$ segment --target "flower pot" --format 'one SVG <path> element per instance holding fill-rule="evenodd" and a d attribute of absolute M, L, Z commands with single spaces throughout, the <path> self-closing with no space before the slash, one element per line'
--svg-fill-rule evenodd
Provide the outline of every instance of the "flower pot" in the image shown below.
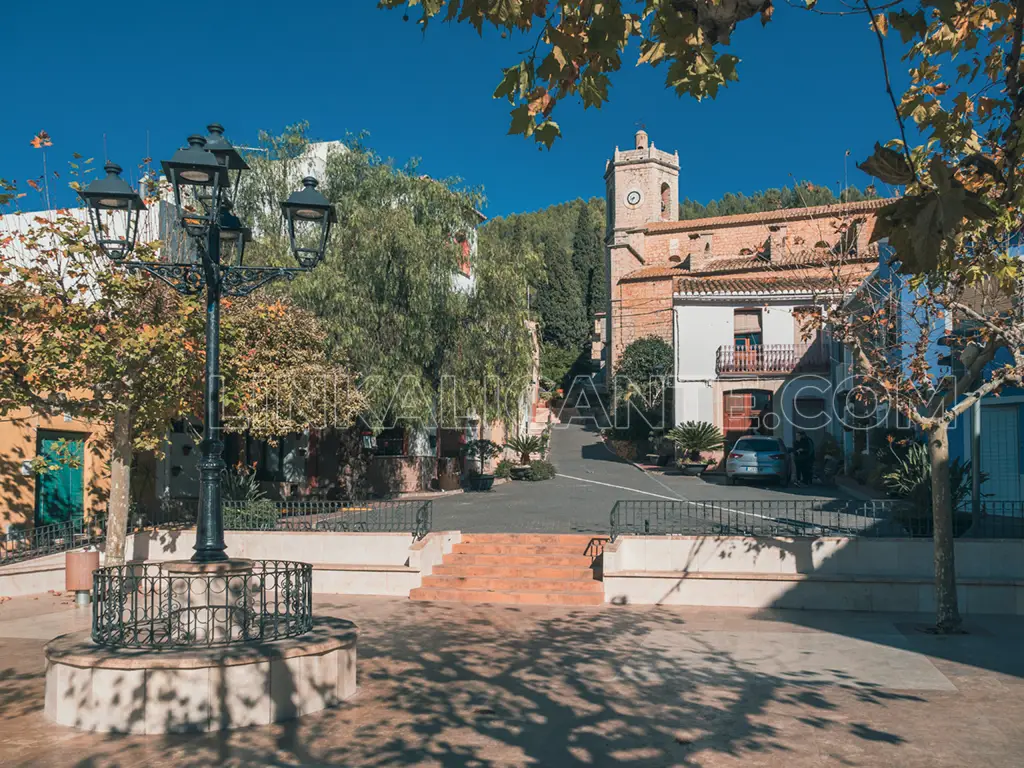
<path fill-rule="evenodd" d="M 461 487 L 460 476 L 460 469 L 457 460 L 449 458 L 439 460 L 438 483 L 439 490 L 446 491 L 456 490 Z"/>
<path fill-rule="evenodd" d="M 470 488 L 474 491 L 489 491 L 492 489 L 495 477 L 493 474 L 486 474 L 484 475 L 474 475 L 470 477 Z"/>

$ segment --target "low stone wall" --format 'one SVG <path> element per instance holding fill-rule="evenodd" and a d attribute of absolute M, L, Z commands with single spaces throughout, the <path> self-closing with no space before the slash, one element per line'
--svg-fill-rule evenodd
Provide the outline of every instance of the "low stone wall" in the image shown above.
<path fill-rule="evenodd" d="M 935 611 L 933 548 L 931 540 L 838 538 L 801 539 L 693 536 L 643 536 L 621 538 L 605 547 L 603 568 L 606 602 L 619 603 L 883 611 Z M 1024 614 L 1024 540 L 960 540 L 955 543 L 960 609 L 964 613 Z"/>
<path fill-rule="evenodd" d="M 406 533 L 342 533 L 307 531 L 228 531 L 224 537 L 232 558 L 291 560 L 313 563 L 313 590 L 317 593 L 363 595 L 408 596 L 411 590 L 421 586 L 422 581 L 461 538 L 460 532 L 434 532 L 419 540 Z M 65 555 L 61 553 L 0 568 L 0 597 L 11 597 L 63 590 L 65 583 Z M 187 560 L 192 556 L 195 539 L 195 530 L 146 530 L 128 538 L 126 559 L 154 561 Z"/>
<path fill-rule="evenodd" d="M 13 597 L 25 595 L 45 593 L 49 591 L 63 591 L 65 587 L 65 557 L 64 552 L 0 567 L 0 597 Z"/>

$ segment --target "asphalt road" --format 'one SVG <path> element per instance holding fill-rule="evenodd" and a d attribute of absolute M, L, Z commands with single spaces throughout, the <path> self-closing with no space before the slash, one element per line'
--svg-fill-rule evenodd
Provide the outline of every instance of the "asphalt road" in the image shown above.
<path fill-rule="evenodd" d="M 433 530 L 457 530 L 483 532 L 606 532 L 609 528 L 610 513 L 617 500 L 678 501 L 743 501 L 746 510 L 749 502 L 782 502 L 806 499 L 844 499 L 841 489 L 777 487 L 749 484 L 725 486 L 723 477 L 698 478 L 644 471 L 614 455 L 605 445 L 596 429 L 574 424 L 557 426 L 552 433 L 550 457 L 559 474 L 552 480 L 537 482 L 520 481 L 503 484 L 486 493 L 466 493 L 435 500 Z M 699 505 L 688 505 L 698 517 L 704 514 Z M 786 504 L 770 504 L 770 508 L 784 509 Z"/>

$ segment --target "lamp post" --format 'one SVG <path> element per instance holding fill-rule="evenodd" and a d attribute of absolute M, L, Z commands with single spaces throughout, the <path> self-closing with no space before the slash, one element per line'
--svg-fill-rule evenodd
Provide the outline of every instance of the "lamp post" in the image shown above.
<path fill-rule="evenodd" d="M 222 125 L 208 125 L 209 136 L 190 135 L 187 145 L 161 164 L 173 190 L 176 217 L 189 238 L 195 243 L 198 258 L 150 261 L 126 261 L 136 245 L 140 212 L 147 207 L 141 197 L 120 176 L 121 168 L 109 162 L 106 166 L 107 177 L 93 182 L 80 193 L 87 206 L 96 244 L 113 262 L 123 264 L 131 274 L 148 273 L 185 295 L 206 294 L 206 357 L 204 403 L 204 426 L 200 465 L 200 499 L 193 562 L 206 563 L 226 560 L 221 492 L 222 476 L 226 468 L 221 438 L 219 342 L 221 297 L 246 296 L 274 279 L 293 279 L 297 274 L 314 269 L 324 258 L 335 213 L 329 201 L 316 189 L 317 183 L 311 176 L 303 179 L 303 188 L 281 203 L 282 215 L 297 268 L 243 265 L 244 249 L 252 234 L 232 211 L 232 198 L 236 197 L 241 175 L 249 166 L 223 135 Z"/>

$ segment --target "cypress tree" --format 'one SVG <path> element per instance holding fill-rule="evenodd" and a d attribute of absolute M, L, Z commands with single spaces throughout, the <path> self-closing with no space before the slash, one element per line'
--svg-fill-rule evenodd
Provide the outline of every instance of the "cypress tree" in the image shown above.
<path fill-rule="evenodd" d="M 572 263 L 580 288 L 585 318 L 590 321 L 596 312 L 604 308 L 606 298 L 604 256 L 600 232 L 598 228 L 599 224 L 595 223 L 588 203 L 583 203 L 579 207 L 572 247 Z"/>
<path fill-rule="evenodd" d="M 545 238 L 542 243 L 546 275 L 546 280 L 538 295 L 537 308 L 542 320 L 542 337 L 544 341 L 565 349 L 579 350 L 588 334 L 588 324 L 584 312 L 579 283 L 568 251 L 552 238 Z"/>

